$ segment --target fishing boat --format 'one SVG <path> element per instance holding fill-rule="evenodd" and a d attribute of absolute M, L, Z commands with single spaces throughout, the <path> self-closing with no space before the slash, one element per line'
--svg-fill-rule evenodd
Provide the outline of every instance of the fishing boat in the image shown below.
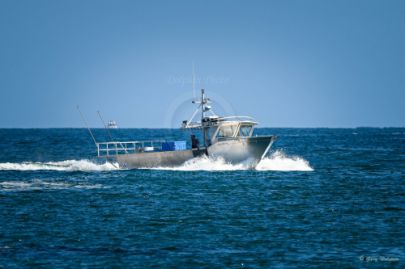
<path fill-rule="evenodd" d="M 116 161 L 121 167 L 130 168 L 172 167 L 181 165 L 189 160 L 197 157 L 206 156 L 212 158 L 222 158 L 226 163 L 237 164 L 242 163 L 250 167 L 254 168 L 266 155 L 276 138 L 275 136 L 253 136 L 254 127 L 258 124 L 253 118 L 245 116 L 231 116 L 221 117 L 217 115 L 212 111 L 211 100 L 205 96 L 205 92 L 203 88 L 201 91 L 201 99 L 197 101 L 192 102 L 198 106 L 190 119 L 182 122 L 181 128 L 184 130 L 192 130 L 200 133 L 201 142 L 194 133 L 190 135 L 189 148 L 186 141 L 170 141 L 160 140 L 138 141 L 120 141 L 96 142 L 97 151 L 98 157 Z M 201 117 L 199 121 L 193 121 L 199 113 Z"/>
<path fill-rule="evenodd" d="M 110 120 L 109 122 L 108 120 L 107 128 L 110 129 L 118 129 L 118 126 L 116 122 L 112 120 Z"/>

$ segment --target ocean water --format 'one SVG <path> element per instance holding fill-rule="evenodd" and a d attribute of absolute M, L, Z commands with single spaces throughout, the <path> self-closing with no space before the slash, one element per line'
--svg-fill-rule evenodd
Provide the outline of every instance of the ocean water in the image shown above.
<path fill-rule="evenodd" d="M 86 129 L 0 129 L 0 268 L 120 268 L 285 268 L 298 267 L 377 268 L 384 267 L 405 268 L 405 128 L 309 129 L 257 129 L 256 134 L 276 134 L 278 138 L 268 156 L 253 170 L 240 165 L 229 165 L 220 160 L 200 158 L 175 168 L 158 167 L 151 169 L 125 170 L 95 158 L 95 149 Z M 114 138 L 126 140 L 155 138 L 184 139 L 189 135 L 178 130 L 156 129 L 120 129 L 113 132 Z M 97 140 L 107 140 L 105 131 L 98 128 L 95 132 Z"/>

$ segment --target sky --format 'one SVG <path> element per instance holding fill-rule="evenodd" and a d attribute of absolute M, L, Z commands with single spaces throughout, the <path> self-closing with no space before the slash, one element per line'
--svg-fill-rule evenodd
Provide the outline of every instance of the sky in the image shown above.
<path fill-rule="evenodd" d="M 91 127 L 103 127 L 95 111 L 100 111 L 105 121 L 114 119 L 120 127 L 137 128 L 179 127 L 181 120 L 189 118 L 194 108 L 191 101 L 202 87 L 214 101 L 215 113 L 246 115 L 253 116 L 264 127 L 405 127 L 405 1 L 356 0 L 258 1 L 168 1 L 78 0 L 60 1 L 0 0 L 0 128 L 84 127 L 75 106 L 79 105 Z M 195 75 L 194 92 L 192 82 L 193 66 Z"/>

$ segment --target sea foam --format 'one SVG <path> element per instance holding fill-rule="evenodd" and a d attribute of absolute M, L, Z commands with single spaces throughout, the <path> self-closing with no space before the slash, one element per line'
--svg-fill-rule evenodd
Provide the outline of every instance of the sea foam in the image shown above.
<path fill-rule="evenodd" d="M 247 163 L 237 164 L 233 164 L 227 163 L 221 158 L 212 158 L 203 156 L 196 158 L 192 159 L 186 162 L 182 165 L 175 167 L 156 167 L 151 169 L 163 170 L 184 171 L 223 171 L 246 170 L 252 170 L 252 167 Z M 264 158 L 253 170 L 264 171 L 313 171 L 313 169 L 310 165 L 309 162 L 302 158 L 297 156 L 288 156 L 278 149 L 269 156 Z"/>
<path fill-rule="evenodd" d="M 0 191 L 21 191 L 44 190 L 52 190 L 75 189 L 94 189 L 103 188 L 104 186 L 100 184 L 75 183 L 67 182 L 63 182 L 45 181 L 38 179 L 27 181 L 6 181 L 0 182 Z"/>
<path fill-rule="evenodd" d="M 256 170 L 263 171 L 312 171 L 314 170 L 310 165 L 308 161 L 298 156 L 287 156 L 284 152 L 277 150 L 272 154 L 268 157 L 264 158 L 256 167 Z"/>
<path fill-rule="evenodd" d="M 118 170 L 119 168 L 118 164 L 114 164 L 107 162 L 100 164 L 95 163 L 88 160 L 65 160 L 67 161 L 51 162 L 32 162 L 12 163 L 8 162 L 4 163 L 0 163 L 0 170 L 30 171 L 39 170 L 65 171 L 89 171 L 87 172 L 96 171 L 105 171 Z"/>
<path fill-rule="evenodd" d="M 65 160 L 67 161 L 53 162 L 42 162 L 0 163 L 0 170 L 31 171 L 40 170 L 63 171 L 83 171 L 87 172 L 98 171 L 111 171 L 120 169 L 118 164 L 106 162 L 102 164 L 98 164 L 88 160 Z M 248 163 L 234 164 L 227 163 L 221 158 L 213 158 L 202 156 L 203 157 L 194 158 L 177 167 L 160 167 L 146 168 L 144 169 L 183 171 L 227 171 L 248 170 L 252 170 L 252 168 Z M 289 156 L 281 151 L 277 150 L 269 156 L 264 158 L 254 169 L 260 171 L 313 171 L 313 170 L 308 161 L 298 156 Z"/>

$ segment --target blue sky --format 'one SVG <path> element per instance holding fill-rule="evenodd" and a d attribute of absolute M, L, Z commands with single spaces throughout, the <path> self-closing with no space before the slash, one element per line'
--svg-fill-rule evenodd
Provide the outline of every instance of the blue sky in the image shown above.
<path fill-rule="evenodd" d="M 81 127 L 82 123 L 75 107 L 79 104 L 92 126 L 102 126 L 95 111 L 100 110 L 106 120 L 115 119 L 121 127 L 176 127 L 177 120 L 187 119 L 194 108 L 188 102 L 193 96 L 191 79 L 194 62 L 197 80 L 196 89 L 204 87 L 210 95 L 217 98 L 217 111 L 253 116 L 265 127 L 316 127 L 405 126 L 405 1 L 351 1 L 151 1 L 18 1 L 0 0 L 0 127 Z"/>

